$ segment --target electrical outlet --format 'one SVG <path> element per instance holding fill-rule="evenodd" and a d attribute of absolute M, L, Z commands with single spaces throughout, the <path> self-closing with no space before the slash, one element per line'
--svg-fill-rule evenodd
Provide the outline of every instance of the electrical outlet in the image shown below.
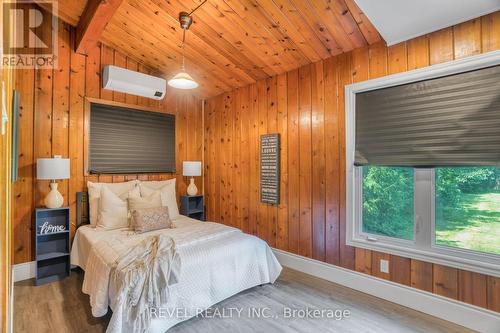
<path fill-rule="evenodd" d="M 380 262 L 380 272 L 389 274 L 389 261 L 387 260 L 381 259 Z"/>

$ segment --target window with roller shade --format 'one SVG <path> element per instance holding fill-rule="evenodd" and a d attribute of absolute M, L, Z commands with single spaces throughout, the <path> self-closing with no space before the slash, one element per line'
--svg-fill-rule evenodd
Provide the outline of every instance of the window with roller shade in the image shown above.
<path fill-rule="evenodd" d="M 348 210 L 353 208 L 348 243 L 359 246 L 492 274 L 500 274 L 500 130 L 500 66 L 496 65 L 377 89 L 368 89 L 356 93 L 351 97 L 355 110 L 349 130 L 353 139 L 348 140 L 351 154 L 353 181 L 348 191 L 348 201 L 352 192 L 352 204 L 348 204 Z"/>
<path fill-rule="evenodd" d="M 356 148 L 355 165 L 408 166 L 417 167 L 434 166 L 463 166 L 496 165 L 500 162 L 500 119 L 499 115 L 500 105 L 500 65 L 474 71 L 372 91 L 356 94 Z"/>
<path fill-rule="evenodd" d="M 91 103 L 89 138 L 89 172 L 97 174 L 151 173 L 168 172 L 175 172 L 175 115 L 119 107 L 101 104 Z"/>

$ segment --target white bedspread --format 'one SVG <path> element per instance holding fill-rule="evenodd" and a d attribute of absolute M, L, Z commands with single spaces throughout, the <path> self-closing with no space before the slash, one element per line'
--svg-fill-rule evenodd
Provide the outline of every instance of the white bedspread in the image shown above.
<path fill-rule="evenodd" d="M 203 310 L 239 292 L 257 285 L 274 282 L 281 272 L 281 267 L 268 245 L 263 241 L 253 236 L 245 234 L 237 229 L 215 223 L 201 222 L 183 216 L 173 221 L 176 228 L 162 230 L 136 235 L 126 230 L 106 231 L 88 226 L 80 227 L 76 233 L 71 255 L 71 262 L 85 270 L 85 276 L 82 291 L 90 296 L 93 316 L 106 315 L 109 305 L 115 313 L 124 310 L 115 307 L 116 294 L 113 285 L 109 283 L 110 271 L 113 262 L 127 249 L 149 236 L 164 233 L 173 238 L 182 261 L 182 268 L 179 282 L 172 287 L 166 307 L 158 313 L 159 318 L 154 318 L 149 332 L 164 332 L 179 322 L 188 319 Z M 130 327 L 122 327 L 121 322 L 111 320 L 106 332 L 131 332 Z"/>

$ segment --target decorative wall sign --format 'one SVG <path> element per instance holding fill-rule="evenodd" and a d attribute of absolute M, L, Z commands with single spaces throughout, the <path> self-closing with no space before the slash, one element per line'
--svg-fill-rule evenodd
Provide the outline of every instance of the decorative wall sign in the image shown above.
<path fill-rule="evenodd" d="M 49 221 L 45 221 L 39 228 L 40 228 L 39 233 L 40 235 L 44 235 L 49 234 L 61 232 L 66 230 L 65 226 L 63 225 L 52 225 Z"/>
<path fill-rule="evenodd" d="M 276 134 L 271 134 L 261 135 L 260 140 L 260 179 L 261 201 L 263 203 L 278 205 L 280 201 L 280 136 L 277 132 Z"/>

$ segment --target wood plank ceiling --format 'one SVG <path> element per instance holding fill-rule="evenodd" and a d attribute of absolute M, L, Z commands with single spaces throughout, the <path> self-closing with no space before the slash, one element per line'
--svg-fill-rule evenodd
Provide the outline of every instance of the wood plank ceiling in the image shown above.
<path fill-rule="evenodd" d="M 187 35 L 186 54 L 186 70 L 200 83 L 199 94 L 204 97 L 210 97 L 254 82 L 260 79 L 279 74 L 322 59 L 379 41 L 381 37 L 353 0 L 210 0 L 193 14 L 194 22 Z M 157 70 L 167 78 L 175 74 L 180 67 L 182 53 L 181 48 L 182 32 L 177 21 L 179 12 L 193 10 L 202 0 L 123 0 L 104 30 L 101 37 L 102 42 Z M 88 0 L 59 0 L 59 17 L 73 25 L 77 24 Z"/>

